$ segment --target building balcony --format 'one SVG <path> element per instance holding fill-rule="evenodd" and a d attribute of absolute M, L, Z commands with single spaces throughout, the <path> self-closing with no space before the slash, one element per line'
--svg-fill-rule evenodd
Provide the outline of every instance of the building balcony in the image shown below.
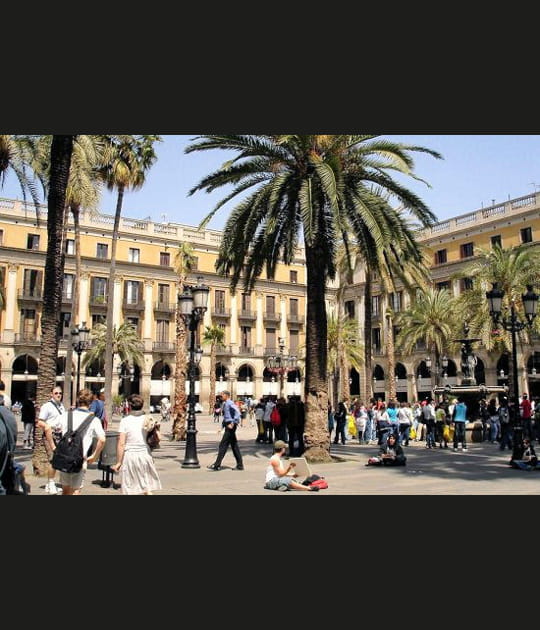
<path fill-rule="evenodd" d="M 248 310 L 240 310 L 238 314 L 238 319 L 240 320 L 255 321 L 257 317 L 256 312 Z"/>
<path fill-rule="evenodd" d="M 24 288 L 18 290 L 18 299 L 22 301 L 35 302 L 41 302 L 43 298 L 43 292 L 41 288 Z"/>
<path fill-rule="evenodd" d="M 216 355 L 219 356 L 228 356 L 232 355 L 232 352 L 231 345 L 218 345 L 216 349 Z"/>
<path fill-rule="evenodd" d="M 154 341 L 152 349 L 156 353 L 169 353 L 174 354 L 176 351 L 176 343 L 172 342 L 168 342 Z"/>
<path fill-rule="evenodd" d="M 281 315 L 280 313 L 270 312 L 264 312 L 263 314 L 263 318 L 265 322 L 270 322 L 279 323 L 281 320 Z"/>
<path fill-rule="evenodd" d="M 287 317 L 287 323 L 291 325 L 296 325 L 301 326 L 305 324 L 305 318 L 303 315 L 295 314 L 288 314 Z"/>
<path fill-rule="evenodd" d="M 218 319 L 229 319 L 231 315 L 230 309 L 222 308 L 220 309 L 213 309 L 211 313 L 211 317 Z"/>
<path fill-rule="evenodd" d="M 70 292 L 62 292 L 61 300 L 63 305 L 71 305 L 73 300 L 73 293 L 72 291 Z"/>
<path fill-rule="evenodd" d="M 28 332 L 23 333 L 16 333 L 14 342 L 15 344 L 32 345 L 38 345 L 41 343 L 41 339 L 39 335 L 35 332 L 34 333 Z"/>
<path fill-rule="evenodd" d="M 99 295 L 93 295 L 95 296 L 90 296 L 89 301 L 89 305 L 95 309 L 106 309 L 107 307 L 107 296 Z"/>
<path fill-rule="evenodd" d="M 253 353 L 253 348 L 248 346 L 239 346 L 239 354 L 242 355 L 252 355 Z"/>
<path fill-rule="evenodd" d="M 123 301 L 123 311 L 135 311 L 140 312 L 145 310 L 145 304 L 143 300 L 136 300 L 138 301 L 125 299 Z"/>
<path fill-rule="evenodd" d="M 172 303 L 164 301 L 162 302 L 159 301 L 154 303 L 154 312 L 162 313 L 167 314 L 174 314 L 176 310 L 176 303 Z"/>
<path fill-rule="evenodd" d="M 279 354 L 279 349 L 274 347 L 266 347 L 264 350 L 264 355 L 267 356 L 274 356 Z"/>

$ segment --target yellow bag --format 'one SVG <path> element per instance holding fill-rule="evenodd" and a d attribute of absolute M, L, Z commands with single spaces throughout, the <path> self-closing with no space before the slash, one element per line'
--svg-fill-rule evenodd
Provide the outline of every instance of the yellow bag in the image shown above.
<path fill-rule="evenodd" d="M 448 441 L 450 442 L 453 441 L 454 437 L 454 431 L 455 431 L 453 426 L 449 426 L 448 428 L 449 432 L 449 437 Z"/>
<path fill-rule="evenodd" d="M 409 439 L 411 440 L 415 440 L 416 438 L 416 430 L 413 428 L 411 428 L 409 434 Z"/>
<path fill-rule="evenodd" d="M 449 425 L 445 425 L 443 429 L 443 439 L 446 443 L 447 442 L 451 441 L 450 432 L 450 427 Z"/>
<path fill-rule="evenodd" d="M 356 437 L 357 433 L 357 428 L 355 423 L 354 416 L 348 414 L 347 419 L 348 419 L 348 423 L 347 428 L 349 433 L 352 437 Z"/>

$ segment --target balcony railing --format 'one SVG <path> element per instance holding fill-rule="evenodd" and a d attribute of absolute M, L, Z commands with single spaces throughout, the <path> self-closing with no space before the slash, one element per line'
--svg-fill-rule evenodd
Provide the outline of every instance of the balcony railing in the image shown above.
<path fill-rule="evenodd" d="M 161 302 L 159 301 L 154 303 L 154 310 L 159 312 L 168 313 L 174 313 L 176 309 L 176 305 L 177 304 L 166 301 Z"/>
<path fill-rule="evenodd" d="M 90 296 L 89 302 L 91 307 L 106 307 L 107 305 L 107 296 L 99 295 L 93 295 L 95 296 Z"/>
<path fill-rule="evenodd" d="M 278 354 L 279 354 L 279 349 L 274 347 L 266 347 L 264 350 L 265 357 L 266 356 L 274 356 Z"/>
<path fill-rule="evenodd" d="M 288 314 L 287 317 L 287 322 L 290 324 L 304 325 L 305 321 L 305 317 L 303 315 L 295 314 Z"/>
<path fill-rule="evenodd" d="M 41 344 L 41 339 L 38 333 L 24 332 L 26 333 L 15 333 L 15 344 Z"/>
<path fill-rule="evenodd" d="M 216 352 L 217 356 L 228 356 L 232 354 L 232 350 L 230 345 L 218 345 L 216 349 Z"/>
<path fill-rule="evenodd" d="M 18 298 L 22 300 L 37 301 L 42 301 L 43 293 L 41 288 L 24 288 L 18 290 Z"/>
<path fill-rule="evenodd" d="M 263 319 L 266 321 L 280 322 L 281 320 L 281 315 L 280 313 L 272 312 L 264 312 L 263 315 Z"/>
<path fill-rule="evenodd" d="M 213 309 L 211 313 L 212 317 L 219 318 L 230 318 L 231 314 L 230 309 L 225 308 L 221 308 L 219 309 Z"/>
<path fill-rule="evenodd" d="M 71 304 L 73 299 L 73 293 L 72 291 L 70 292 L 62 292 L 62 303 L 67 304 Z"/>
<path fill-rule="evenodd" d="M 176 353 L 176 343 L 172 342 L 162 342 L 158 341 L 153 343 L 153 351 L 157 353 L 161 352 L 164 353 Z"/>
<path fill-rule="evenodd" d="M 241 310 L 238 315 L 239 320 L 240 319 L 247 320 L 256 320 L 256 312 L 249 310 Z"/>
<path fill-rule="evenodd" d="M 125 310 L 138 311 L 144 311 L 145 307 L 145 303 L 141 300 L 136 300 L 138 301 L 125 299 L 123 301 L 123 309 Z"/>
<path fill-rule="evenodd" d="M 244 355 L 252 355 L 253 353 L 253 348 L 248 346 L 240 346 L 239 349 L 239 354 Z"/>

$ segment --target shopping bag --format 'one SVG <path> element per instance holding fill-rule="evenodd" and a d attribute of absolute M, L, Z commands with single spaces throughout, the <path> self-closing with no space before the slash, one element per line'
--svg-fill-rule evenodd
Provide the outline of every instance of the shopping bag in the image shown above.
<path fill-rule="evenodd" d="M 347 426 L 349 434 L 353 437 L 356 437 L 357 433 L 357 429 L 355 421 L 353 416 L 349 414 L 348 419 L 348 424 Z"/>
<path fill-rule="evenodd" d="M 449 436 L 448 441 L 453 441 L 454 437 L 454 432 L 455 430 L 453 426 L 449 426 L 451 427 L 448 427 L 449 431 Z"/>
<path fill-rule="evenodd" d="M 409 434 L 409 439 L 412 440 L 416 439 L 416 430 L 413 428 L 411 428 Z"/>
<path fill-rule="evenodd" d="M 450 429 L 449 425 L 445 425 L 443 429 L 443 439 L 445 442 L 449 442 L 451 440 L 450 433 Z"/>

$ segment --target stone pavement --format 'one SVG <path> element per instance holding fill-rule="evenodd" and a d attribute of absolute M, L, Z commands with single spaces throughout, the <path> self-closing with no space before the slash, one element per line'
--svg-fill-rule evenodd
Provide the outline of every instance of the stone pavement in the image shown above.
<path fill-rule="evenodd" d="M 540 493 L 540 471 L 525 472 L 512 469 L 507 465 L 511 455 L 508 450 L 500 451 L 498 446 L 487 443 L 469 443 L 469 451 L 454 453 L 452 449 L 425 449 L 425 442 L 415 443 L 405 449 L 408 460 L 406 468 L 390 469 L 364 466 L 369 456 L 377 454 L 377 446 L 359 445 L 356 440 L 350 440 L 345 446 L 332 444 L 332 454 L 342 460 L 336 463 L 311 465 L 312 471 L 326 478 L 330 488 L 319 492 L 316 496 L 345 495 L 532 495 Z M 245 467 L 244 471 L 234 471 L 235 461 L 230 448 L 223 462 L 224 470 L 214 472 L 205 468 L 214 461 L 220 440 L 219 425 L 213 422 L 212 416 L 197 414 L 197 452 L 201 469 L 182 469 L 181 465 L 185 455 L 185 442 L 169 442 L 171 423 L 162 423 L 162 447 L 153 453 L 163 488 L 157 495 L 253 495 L 276 496 L 312 496 L 311 493 L 297 492 L 280 493 L 263 489 L 267 461 L 272 454 L 271 445 L 255 443 L 256 427 L 244 426 L 237 430 Z M 115 487 L 102 487 L 103 472 L 94 465 L 88 470 L 83 495 L 122 496 L 119 487 L 119 475 L 114 475 Z M 22 449 L 22 430 L 20 431 L 16 459 L 27 465 L 27 480 L 32 487 L 31 496 L 49 496 L 44 492 L 45 479 L 36 478 L 31 472 L 31 451 Z M 112 430 L 117 429 L 119 417 L 113 421 Z"/>

